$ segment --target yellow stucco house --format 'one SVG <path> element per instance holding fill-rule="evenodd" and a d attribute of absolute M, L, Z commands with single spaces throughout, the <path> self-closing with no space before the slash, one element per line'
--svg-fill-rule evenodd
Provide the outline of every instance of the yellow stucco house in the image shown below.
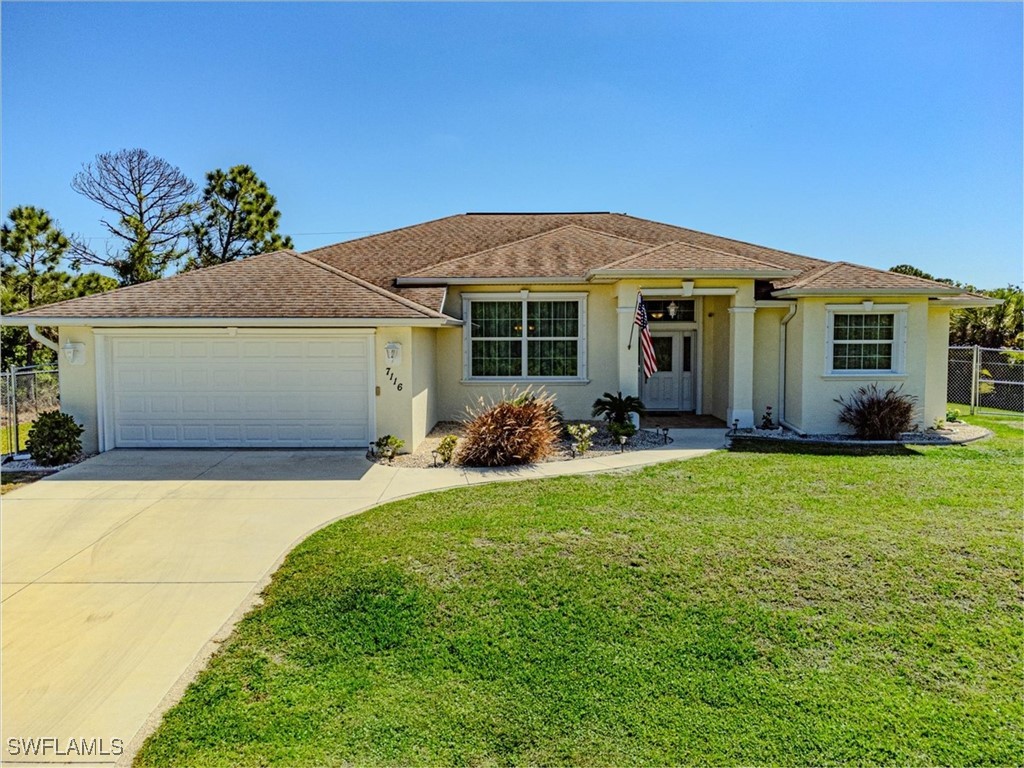
<path fill-rule="evenodd" d="M 694 412 L 751 427 L 769 405 L 785 425 L 804 433 L 839 432 L 835 399 L 866 383 L 899 384 L 916 399 L 922 426 L 946 414 L 948 316 L 951 308 L 989 303 L 945 284 L 842 262 L 829 262 L 619 213 L 461 214 L 303 253 L 281 251 L 10 315 L 5 323 L 58 329 L 62 408 L 85 426 L 83 444 L 90 452 L 122 447 L 362 447 L 388 432 L 415 446 L 439 420 L 458 418 L 481 397 L 496 397 L 512 385 L 543 385 L 569 420 L 589 418 L 592 402 L 607 390 L 639 395 L 652 412 Z M 638 344 L 629 345 L 637 295 L 642 290 L 660 370 L 645 381 L 638 364 Z"/>

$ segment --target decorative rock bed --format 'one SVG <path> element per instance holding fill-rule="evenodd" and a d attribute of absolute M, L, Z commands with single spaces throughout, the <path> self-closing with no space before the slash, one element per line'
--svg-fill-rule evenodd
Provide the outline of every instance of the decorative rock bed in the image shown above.
<path fill-rule="evenodd" d="M 756 429 L 734 430 L 726 433 L 730 451 L 771 451 L 829 453 L 857 453 L 902 452 L 907 446 L 948 445 L 964 444 L 988 437 L 992 434 L 988 429 L 960 422 L 949 422 L 945 428 L 902 433 L 899 440 L 862 440 L 848 434 L 828 434 L 800 435 L 790 429 L 778 428 L 772 430 Z"/>
<path fill-rule="evenodd" d="M 399 467 L 416 468 L 429 468 L 434 466 L 434 459 L 431 452 L 436 449 L 442 438 L 449 434 L 456 434 L 461 440 L 464 430 L 461 422 L 439 422 L 424 440 L 410 453 L 396 455 L 391 462 L 381 457 L 370 458 L 377 463 Z M 598 430 L 593 439 L 593 446 L 585 453 L 586 457 L 598 457 L 620 453 L 620 446 L 617 439 L 608 432 L 603 421 L 590 421 Z M 655 431 L 642 429 L 629 439 L 625 447 L 626 452 L 651 448 L 665 445 L 664 437 Z M 565 435 L 557 445 L 555 452 L 544 461 L 548 462 L 573 460 L 572 441 Z M 456 457 L 460 447 L 456 446 Z M 439 458 L 437 464 L 442 465 Z"/>

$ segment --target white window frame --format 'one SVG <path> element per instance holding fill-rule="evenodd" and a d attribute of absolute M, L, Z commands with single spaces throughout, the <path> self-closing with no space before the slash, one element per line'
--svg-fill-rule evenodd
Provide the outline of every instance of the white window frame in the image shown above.
<path fill-rule="evenodd" d="M 462 293 L 463 343 L 463 381 L 469 383 L 549 382 L 556 383 L 587 383 L 587 292 L 541 292 L 524 290 L 517 292 Z M 538 340 L 528 336 L 527 314 L 527 302 L 560 301 L 574 301 L 578 303 L 577 375 L 562 377 L 525 375 L 506 377 L 472 376 L 472 303 L 476 301 L 496 301 L 521 302 L 522 322 L 522 371 L 528 370 L 528 340 Z"/>
<path fill-rule="evenodd" d="M 824 366 L 824 375 L 831 378 L 846 377 L 866 378 L 891 377 L 905 375 L 907 332 L 907 304 L 875 304 L 867 300 L 859 304 L 826 305 L 825 355 Z M 883 314 L 893 315 L 892 366 L 887 369 L 833 369 L 835 321 L 835 315 L 880 315 Z"/>

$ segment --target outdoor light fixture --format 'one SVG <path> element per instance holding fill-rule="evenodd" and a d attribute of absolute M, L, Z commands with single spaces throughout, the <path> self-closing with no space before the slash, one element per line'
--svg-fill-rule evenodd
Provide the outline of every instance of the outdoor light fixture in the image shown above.
<path fill-rule="evenodd" d="M 85 345 L 82 343 L 77 343 L 68 341 L 60 348 L 66 359 L 70 364 L 78 365 L 84 363 L 84 349 Z"/>
<path fill-rule="evenodd" d="M 434 467 L 438 467 L 438 462 L 439 452 L 435 449 L 430 451 L 433 459 L 433 463 Z"/>
<path fill-rule="evenodd" d="M 624 453 L 624 447 L 626 443 L 628 438 L 624 435 L 619 436 L 620 449 L 620 453 Z"/>
<path fill-rule="evenodd" d="M 402 352 L 402 346 L 400 342 L 392 341 L 385 344 L 384 349 L 385 358 L 389 366 L 395 367 L 401 364 Z"/>
<path fill-rule="evenodd" d="M 667 308 L 670 318 L 674 320 L 678 312 L 679 307 L 673 300 Z"/>
<path fill-rule="evenodd" d="M 665 445 L 667 445 L 669 441 L 669 427 L 662 427 L 661 429 Z"/>
<path fill-rule="evenodd" d="M 664 312 L 660 311 L 661 310 L 651 311 L 651 318 L 655 320 L 660 320 L 664 317 Z"/>

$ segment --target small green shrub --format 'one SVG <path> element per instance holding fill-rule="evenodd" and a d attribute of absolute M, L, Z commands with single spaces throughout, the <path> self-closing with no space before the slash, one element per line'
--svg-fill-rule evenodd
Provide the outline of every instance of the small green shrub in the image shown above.
<path fill-rule="evenodd" d="M 960 409 L 954 408 L 946 412 L 945 420 L 948 422 L 959 422 L 961 418 L 961 413 Z"/>
<path fill-rule="evenodd" d="M 33 460 L 41 466 L 53 466 L 73 462 L 81 453 L 82 447 L 80 437 L 84 430 L 70 415 L 54 410 L 39 414 L 29 430 L 26 447 Z"/>
<path fill-rule="evenodd" d="M 446 465 L 452 461 L 458 438 L 455 434 L 449 434 L 442 438 L 436 449 L 439 456 Z"/>
<path fill-rule="evenodd" d="M 469 466 L 512 466 L 537 462 L 552 453 L 560 432 L 560 428 L 553 399 L 542 390 L 535 392 L 529 389 L 518 395 L 514 390 L 500 401 L 486 405 L 481 397 L 476 409 L 467 409 L 470 419 L 467 425 L 462 448 L 458 458 L 460 463 Z"/>
<path fill-rule="evenodd" d="M 637 429 L 630 420 L 622 423 L 614 421 L 610 421 L 607 425 L 607 429 L 613 436 L 617 440 L 622 437 L 630 438 L 637 433 Z"/>
<path fill-rule="evenodd" d="M 857 438 L 872 440 L 897 440 L 901 433 L 909 431 L 913 423 L 913 414 L 917 398 L 914 396 L 902 394 L 902 386 L 889 388 L 883 391 L 876 383 L 857 388 L 850 396 L 849 402 L 841 396 L 834 401 L 841 406 L 838 418 L 839 423 L 852 427 Z"/>
<path fill-rule="evenodd" d="M 375 444 L 378 456 L 382 456 L 386 458 L 392 462 L 394 457 L 405 445 L 404 440 L 388 434 L 379 438 Z"/>
<path fill-rule="evenodd" d="M 606 391 L 603 396 L 595 401 L 592 408 L 592 416 L 596 417 L 603 416 L 606 421 L 621 424 L 630 423 L 630 413 L 635 413 L 641 417 L 645 412 L 645 407 L 641 400 L 634 396 L 625 396 L 619 391 L 615 396 Z"/>
<path fill-rule="evenodd" d="M 593 445 L 593 436 L 597 433 L 597 428 L 590 424 L 582 423 L 568 424 L 565 429 L 574 441 L 576 451 L 581 455 L 585 454 Z"/>

